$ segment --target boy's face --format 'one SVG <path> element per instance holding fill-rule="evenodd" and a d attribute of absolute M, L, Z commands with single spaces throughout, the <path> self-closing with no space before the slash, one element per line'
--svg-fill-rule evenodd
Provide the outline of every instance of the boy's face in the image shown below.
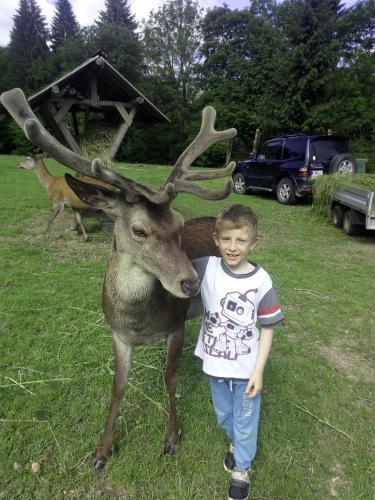
<path fill-rule="evenodd" d="M 245 226 L 240 227 L 242 228 L 222 229 L 213 235 L 215 242 L 219 249 L 221 255 L 227 268 L 228 268 L 233 272 L 246 272 L 248 265 L 247 258 L 248 252 L 255 247 L 256 241 L 251 235 L 249 227 Z"/>

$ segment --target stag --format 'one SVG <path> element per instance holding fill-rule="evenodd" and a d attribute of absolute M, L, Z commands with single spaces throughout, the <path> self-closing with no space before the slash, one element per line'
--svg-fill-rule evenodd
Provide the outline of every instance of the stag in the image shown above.
<path fill-rule="evenodd" d="M 61 163 L 80 173 L 104 181 L 114 189 L 86 184 L 67 174 L 66 178 L 69 185 L 82 201 L 107 213 L 114 221 L 112 244 L 102 291 L 102 304 L 105 317 L 113 332 L 113 347 L 115 362 L 115 371 L 112 389 L 112 396 L 106 424 L 93 458 L 92 464 L 97 470 L 104 467 L 112 450 L 114 429 L 121 400 L 126 388 L 134 347 L 167 338 L 167 357 L 165 375 L 166 388 L 169 394 L 169 414 L 164 453 L 173 454 L 179 441 L 179 429 L 177 421 L 175 396 L 177 381 L 177 373 L 184 332 L 184 322 L 196 312 L 196 298 L 190 300 L 197 293 L 198 277 L 189 259 L 215 252 L 212 237 L 212 219 L 202 218 L 188 222 L 183 233 L 184 221 L 182 215 L 170 207 L 178 192 L 190 193 L 204 199 L 213 200 L 226 198 L 231 190 L 231 180 L 227 181 L 224 187 L 218 190 L 194 184 L 195 180 L 211 179 L 228 176 L 234 168 L 234 161 L 224 168 L 210 171 L 188 171 L 189 167 L 199 155 L 216 142 L 229 139 L 236 135 L 235 128 L 217 132 L 214 128 L 216 113 L 212 107 L 206 107 L 203 111 L 201 128 L 197 136 L 181 155 L 163 186 L 158 188 L 129 179 L 113 170 L 104 167 L 99 160 L 89 161 L 61 145 L 43 127 L 31 110 L 21 89 L 13 89 L 2 94 L 1 101 L 32 143 L 41 148 Z"/>

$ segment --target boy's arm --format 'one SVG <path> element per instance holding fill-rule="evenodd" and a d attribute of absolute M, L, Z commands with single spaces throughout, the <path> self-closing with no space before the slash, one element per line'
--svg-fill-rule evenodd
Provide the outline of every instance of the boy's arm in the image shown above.
<path fill-rule="evenodd" d="M 204 257 L 202 258 L 196 259 L 192 261 L 192 264 L 198 275 L 199 281 L 199 289 L 196 293 L 197 296 L 200 292 L 200 288 L 205 274 L 206 269 L 209 259 L 209 257 Z"/>
<path fill-rule="evenodd" d="M 265 366 L 270 353 L 273 339 L 273 327 L 267 327 L 263 326 L 261 329 L 259 346 L 257 358 L 255 368 L 249 380 L 246 390 L 248 397 L 253 397 L 257 395 L 261 390 L 263 386 L 263 375 Z"/>

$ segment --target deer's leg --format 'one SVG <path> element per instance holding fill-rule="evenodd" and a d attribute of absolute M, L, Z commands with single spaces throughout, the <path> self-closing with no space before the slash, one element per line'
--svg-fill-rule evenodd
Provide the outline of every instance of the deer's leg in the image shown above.
<path fill-rule="evenodd" d="M 52 224 L 56 217 L 64 210 L 64 206 L 63 204 L 55 203 L 53 205 L 53 211 L 49 218 L 48 219 L 47 227 L 44 234 L 47 236 L 49 235 L 51 230 Z"/>
<path fill-rule="evenodd" d="M 77 214 L 76 210 L 73 210 L 74 219 L 73 224 L 73 225 L 70 230 L 71 231 L 78 231 L 79 229 L 79 222 L 77 218 Z"/>
<path fill-rule="evenodd" d="M 114 334 L 113 337 L 113 347 L 115 359 L 115 371 L 112 389 L 112 397 L 105 428 L 98 445 L 92 462 L 95 469 L 98 470 L 104 467 L 112 449 L 114 428 L 117 417 L 120 404 L 126 388 L 129 370 L 131 365 L 133 348 L 132 346 L 125 344 Z"/>
<path fill-rule="evenodd" d="M 167 429 L 166 443 L 164 449 L 164 454 L 174 454 L 176 451 L 176 445 L 178 444 L 180 435 L 180 429 L 178 428 L 176 406 L 176 389 L 178 377 L 178 368 L 183 342 L 183 330 L 174 335 L 170 335 L 168 339 L 168 346 L 167 361 L 165 375 L 165 380 L 169 396 L 170 405 L 169 410 L 168 431 Z"/>
<path fill-rule="evenodd" d="M 75 215 L 77 223 L 77 224 L 79 227 L 80 228 L 86 242 L 88 240 L 88 236 L 87 235 L 83 224 L 82 221 L 81 213 L 79 211 L 75 211 Z"/>

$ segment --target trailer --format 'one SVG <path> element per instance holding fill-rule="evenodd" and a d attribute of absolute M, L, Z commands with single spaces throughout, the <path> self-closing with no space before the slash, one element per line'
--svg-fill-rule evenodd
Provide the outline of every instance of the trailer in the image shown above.
<path fill-rule="evenodd" d="M 366 230 L 375 230 L 375 192 L 366 189 L 345 185 L 340 188 L 332 195 L 331 202 L 332 221 L 335 227 L 342 227 L 345 233 L 349 235 L 357 235 L 362 233 Z"/>

